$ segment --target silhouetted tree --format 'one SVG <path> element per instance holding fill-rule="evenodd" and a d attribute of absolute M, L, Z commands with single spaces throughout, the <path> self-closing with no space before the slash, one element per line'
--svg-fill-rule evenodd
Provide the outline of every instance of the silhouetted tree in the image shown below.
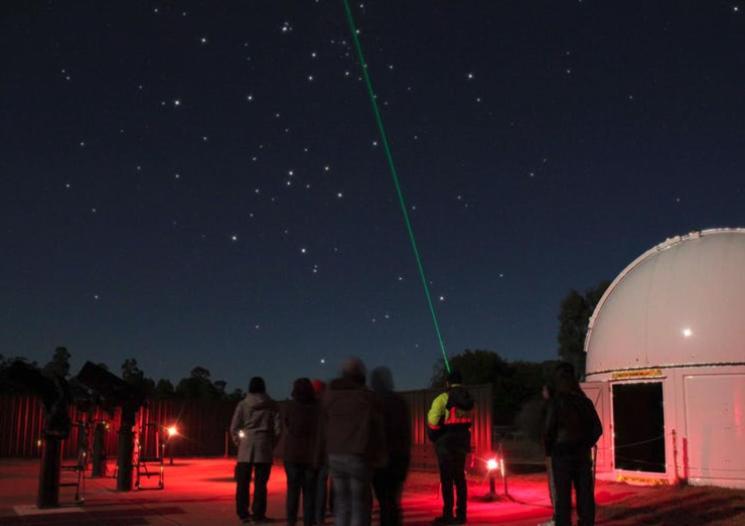
<path fill-rule="evenodd" d="M 43 369 L 43 372 L 48 375 L 58 375 L 64 378 L 69 377 L 71 355 L 66 347 L 60 346 L 55 349 L 51 361 L 46 364 Z"/>
<path fill-rule="evenodd" d="M 210 371 L 204 367 L 198 366 L 192 369 L 189 377 L 181 380 L 177 385 L 176 390 L 177 395 L 184 398 L 195 399 L 213 399 L 218 398 L 218 391 L 212 383 L 210 379 Z"/>
<path fill-rule="evenodd" d="M 152 379 L 145 377 L 144 371 L 138 367 L 137 359 L 129 358 L 124 361 L 121 366 L 122 378 L 127 382 L 135 386 L 148 397 L 151 397 L 155 391 L 155 383 Z"/>
<path fill-rule="evenodd" d="M 127 358 L 129 359 L 125 359 L 121 366 L 122 377 L 126 382 L 134 383 L 143 379 L 144 377 L 144 373 L 139 367 L 136 359 L 132 358 Z"/>
<path fill-rule="evenodd" d="M 579 378 L 583 378 L 585 373 L 585 359 L 584 344 L 590 318 L 603 294 L 610 284 L 610 281 L 602 281 L 597 285 L 588 289 L 583 293 L 573 289 L 562 300 L 558 317 L 559 325 L 557 340 L 559 346 L 558 353 L 562 360 L 569 362 L 574 366 Z"/>
<path fill-rule="evenodd" d="M 226 382 L 222 380 L 218 380 L 213 383 L 218 398 L 225 398 L 226 394 L 226 392 L 227 382 Z"/>
<path fill-rule="evenodd" d="M 168 398 L 172 398 L 175 394 L 174 385 L 167 379 L 159 379 L 156 385 L 154 394 L 156 398 L 163 399 Z"/>
<path fill-rule="evenodd" d="M 238 401 L 242 400 L 244 398 L 245 394 L 242 389 L 238 388 L 236 388 L 227 396 L 228 400 L 237 402 Z"/>
<path fill-rule="evenodd" d="M 511 425 L 524 404 L 529 400 L 540 395 L 542 385 L 546 382 L 548 366 L 546 362 L 538 363 L 521 361 L 513 362 L 504 361 L 496 352 L 487 350 L 468 350 L 450 358 L 451 367 L 460 371 L 463 377 L 464 383 L 469 385 L 492 384 L 493 399 L 492 403 L 494 424 Z M 440 388 L 444 385 L 446 374 L 444 363 L 441 361 L 436 365 L 431 387 Z"/>

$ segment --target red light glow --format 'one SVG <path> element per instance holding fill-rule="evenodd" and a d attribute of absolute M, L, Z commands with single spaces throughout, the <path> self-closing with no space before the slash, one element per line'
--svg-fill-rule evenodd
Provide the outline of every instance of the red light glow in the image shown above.
<path fill-rule="evenodd" d="M 493 471 L 499 468 L 499 463 L 497 459 L 495 458 L 491 458 L 486 461 L 487 470 L 489 471 Z"/>
<path fill-rule="evenodd" d="M 178 430 L 176 426 L 174 425 L 172 425 L 167 428 L 167 430 L 168 436 L 171 437 L 175 436 L 178 434 Z"/>

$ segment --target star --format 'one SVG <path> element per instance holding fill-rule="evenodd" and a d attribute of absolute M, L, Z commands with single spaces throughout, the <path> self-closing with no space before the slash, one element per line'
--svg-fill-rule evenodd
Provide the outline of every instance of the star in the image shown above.
<path fill-rule="evenodd" d="M 230 239 L 233 243 L 234 242 L 238 241 L 238 236 L 236 234 L 232 234 L 230 237 Z"/>
<path fill-rule="evenodd" d="M 202 142 L 208 142 L 209 138 L 208 140 L 208 136 L 202 136 Z"/>
<path fill-rule="evenodd" d="M 308 253 L 308 252 L 307 248 L 303 247 L 301 248 L 300 249 L 300 253 L 304 255 Z"/>
<path fill-rule="evenodd" d="M 468 72 L 470 73 L 467 73 L 467 79 L 469 80 L 473 80 L 474 78 L 474 74 L 472 72 Z"/>
<path fill-rule="evenodd" d="M 343 193 L 341 192 L 337 192 L 336 197 L 339 199 L 343 198 Z"/>
<path fill-rule="evenodd" d="M 440 302 L 445 302 L 446 300 L 446 299 L 444 295 L 440 295 L 439 298 L 438 298 Z"/>
<path fill-rule="evenodd" d="M 329 172 L 330 170 L 330 165 L 324 165 L 323 169 L 325 172 Z"/>
<path fill-rule="evenodd" d="M 100 296 L 98 294 L 94 294 L 93 297 L 94 300 L 99 300 Z"/>
<path fill-rule="evenodd" d="M 739 12 L 739 6 L 735 6 L 734 5 L 733 10 L 735 13 Z"/>
<path fill-rule="evenodd" d="M 71 184 L 70 183 L 66 183 L 65 186 L 66 189 L 70 189 L 71 188 Z"/>
<path fill-rule="evenodd" d="M 317 58 L 317 54 L 314 50 L 312 53 L 311 51 L 311 58 Z"/>
<path fill-rule="evenodd" d="M 310 83 L 311 82 L 314 80 L 314 76 L 312 75 L 308 75 L 307 79 Z"/>
<path fill-rule="evenodd" d="M 83 140 L 82 139 L 79 143 L 80 148 L 81 147 L 85 147 L 86 146 L 86 142 Z"/>
<path fill-rule="evenodd" d="M 179 173 L 175 173 L 174 176 L 175 179 L 177 180 L 181 178 L 181 175 Z"/>
<path fill-rule="evenodd" d="M 200 43 L 203 45 L 204 45 L 208 43 L 208 40 L 206 36 L 202 36 L 200 39 Z"/>
<path fill-rule="evenodd" d="M 254 100 L 254 96 L 252 94 L 248 94 L 246 97 L 246 99 L 248 102 L 252 102 Z"/>
<path fill-rule="evenodd" d="M 325 358 L 321 358 L 320 361 L 320 365 L 325 365 L 326 361 L 326 359 Z"/>
<path fill-rule="evenodd" d="M 97 209 L 94 207 L 95 208 L 91 208 L 90 210 L 92 214 L 96 214 L 97 213 Z"/>

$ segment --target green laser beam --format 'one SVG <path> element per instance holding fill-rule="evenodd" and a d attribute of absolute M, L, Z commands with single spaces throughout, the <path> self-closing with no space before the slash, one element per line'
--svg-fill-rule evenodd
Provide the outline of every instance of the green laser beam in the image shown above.
<path fill-rule="evenodd" d="M 365 60 L 353 15 L 348 0 L 343 0 L 347 18 L 367 89 L 374 115 L 381 138 L 385 154 L 396 191 L 413 252 L 416 260 L 418 270 L 444 361 L 447 372 L 451 372 L 451 370 L 439 324 L 422 261 L 410 219 L 385 129 L 375 96 L 367 64 Z"/>

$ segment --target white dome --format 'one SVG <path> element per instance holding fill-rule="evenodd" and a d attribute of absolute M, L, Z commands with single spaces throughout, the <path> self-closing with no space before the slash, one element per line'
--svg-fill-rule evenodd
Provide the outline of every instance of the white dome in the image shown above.
<path fill-rule="evenodd" d="M 670 239 L 648 251 L 628 266 L 612 283 L 600 301 L 591 319 L 585 344 L 588 374 L 629 369 L 667 366 L 745 363 L 745 229 L 713 229 Z"/>

